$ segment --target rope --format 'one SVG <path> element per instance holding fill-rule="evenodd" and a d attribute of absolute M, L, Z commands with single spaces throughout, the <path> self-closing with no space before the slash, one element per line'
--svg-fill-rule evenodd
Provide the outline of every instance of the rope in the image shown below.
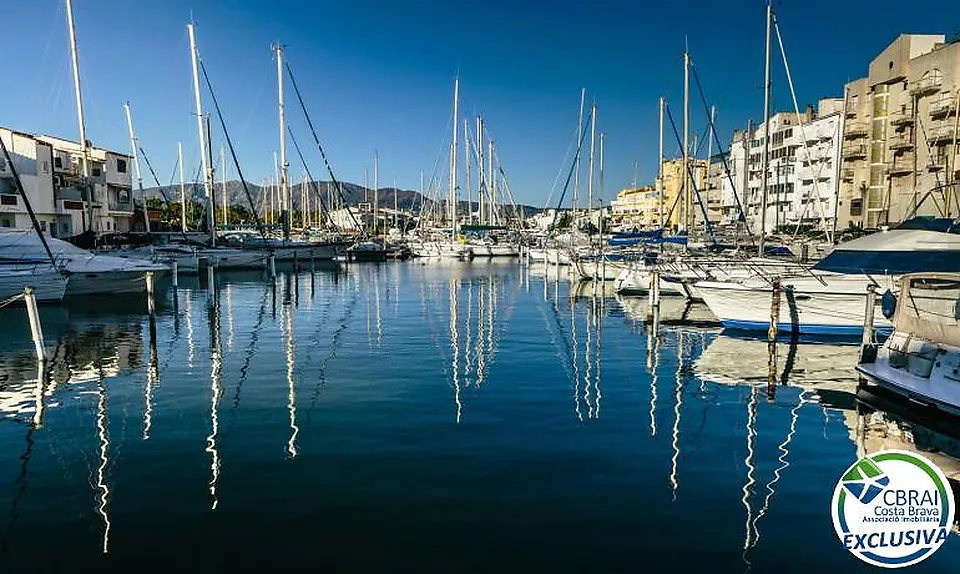
<path fill-rule="evenodd" d="M 685 168 L 690 181 L 693 192 L 696 194 L 697 202 L 704 220 L 705 226 L 714 244 L 716 244 L 716 239 L 705 207 L 696 184 L 695 178 L 690 166 L 688 164 Z M 665 105 L 665 109 L 673 132 L 678 143 L 682 146 L 681 140 L 669 107 Z M 688 235 L 691 230 L 687 230 Z"/>
<path fill-rule="evenodd" d="M 325 153 L 308 112 L 292 72 L 289 62 L 285 62 L 285 66 L 289 76 L 297 98 L 305 117 L 326 168 L 334 184 L 343 204 L 347 205 L 347 212 L 350 216 L 356 228 L 363 233 L 366 232 L 362 228 L 350 209 L 342 190 L 342 184 L 337 180 Z"/>
<path fill-rule="evenodd" d="M 203 62 L 200 59 L 199 64 L 216 110 L 216 112 L 238 174 L 238 176 L 255 219 L 256 226 L 263 239 L 266 240 L 266 232 L 249 190 L 233 146 L 216 96 L 213 89 Z"/>
<path fill-rule="evenodd" d="M 20 293 L 0 302 L 0 309 L 1 309 L 16 302 L 22 298 L 24 298 L 24 294 Z"/>
<path fill-rule="evenodd" d="M 746 222 L 746 216 L 737 191 L 737 187 L 733 181 L 731 173 L 727 162 L 726 155 L 722 153 L 723 147 L 720 141 L 712 117 L 709 120 L 714 141 L 718 147 L 723 165 L 725 174 L 731 187 L 739 214 L 739 222 Z M 695 67 L 691 61 L 690 67 L 693 72 L 694 80 L 705 109 L 709 107 Z M 744 143 L 744 169 L 746 170 L 749 157 L 749 148 L 746 141 Z"/>
<path fill-rule="evenodd" d="M 580 157 L 583 145 L 589 126 L 593 119 L 592 111 L 591 114 L 587 117 L 587 121 L 583 128 L 574 158 L 567 176 L 565 184 L 557 205 L 551 225 L 551 227 L 555 226 L 559 211 L 568 190 L 571 179 L 576 168 Z"/>
<path fill-rule="evenodd" d="M 306 172 L 306 174 L 309 179 L 310 187 L 319 201 L 323 212 L 327 213 L 329 220 L 333 223 L 329 215 L 329 211 L 323 199 L 322 195 L 316 187 L 316 183 L 309 169 L 299 146 L 291 128 L 287 125 L 287 129 L 296 152 Z M 301 210 L 303 210 L 303 206 L 301 206 Z M 334 227 L 337 227 L 334 222 Z"/>

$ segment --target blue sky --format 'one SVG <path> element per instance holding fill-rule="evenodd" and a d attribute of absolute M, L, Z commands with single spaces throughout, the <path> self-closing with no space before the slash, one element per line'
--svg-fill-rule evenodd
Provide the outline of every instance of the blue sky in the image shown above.
<path fill-rule="evenodd" d="M 539 206 L 547 197 L 575 133 L 581 85 L 598 105 L 598 128 L 606 134 L 606 198 L 633 180 L 633 161 L 638 161 L 640 183 L 652 181 L 657 166 L 657 97 L 666 94 L 678 123 L 682 116 L 682 53 L 685 38 L 710 102 L 716 105 L 721 141 L 728 141 L 731 130 L 762 116 L 764 1 L 646 3 L 606 0 L 593 2 L 551 1 L 455 3 L 434 0 L 390 1 L 166 1 L 74 0 L 89 140 L 104 147 L 129 150 L 122 104 L 130 100 L 138 135 L 162 182 L 169 183 L 175 165 L 177 140 L 183 140 L 188 174 L 198 160 L 186 24 L 194 15 L 200 51 L 219 96 L 246 178 L 259 183 L 272 173 L 272 153 L 277 149 L 276 70 L 269 45 L 281 41 L 338 178 L 361 183 L 379 149 L 381 185 L 417 189 L 421 169 L 429 175 L 448 138 L 453 78 L 460 71 L 462 112 L 484 114 L 512 188 L 521 201 Z M 864 75 L 870 60 L 900 33 L 942 33 L 954 38 L 960 28 L 960 5 L 942 0 L 903 2 L 794 0 L 775 3 L 801 107 L 823 96 L 840 96 L 844 82 Z M 5 36 L 0 46 L 5 89 L 0 92 L 0 124 L 22 130 L 77 138 L 64 0 L 33 0 L 4 6 Z M 286 113 L 315 177 L 326 177 L 289 86 Z M 792 108 L 779 59 L 775 58 L 775 108 Z M 707 118 L 696 92 L 691 96 L 691 129 L 704 130 Z M 302 167 L 291 148 L 291 175 L 298 182 Z M 667 132 L 668 155 L 678 150 Z M 205 93 L 205 108 L 214 111 Z"/>

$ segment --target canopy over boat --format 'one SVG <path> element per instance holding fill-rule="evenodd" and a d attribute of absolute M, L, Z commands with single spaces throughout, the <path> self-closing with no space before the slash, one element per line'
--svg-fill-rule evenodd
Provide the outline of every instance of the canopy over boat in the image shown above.
<path fill-rule="evenodd" d="M 936 231 L 929 228 L 916 226 L 911 222 L 906 222 L 901 227 L 873 234 L 838 245 L 832 252 L 814 266 L 818 270 L 844 273 L 897 275 L 920 272 L 960 272 L 960 235 L 952 227 L 946 227 L 947 231 Z"/>

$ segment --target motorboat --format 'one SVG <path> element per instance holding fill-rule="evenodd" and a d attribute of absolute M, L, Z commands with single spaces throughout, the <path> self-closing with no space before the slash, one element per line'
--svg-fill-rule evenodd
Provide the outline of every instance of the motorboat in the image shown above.
<path fill-rule="evenodd" d="M 136 293 L 145 291 L 145 275 L 153 272 L 155 292 L 161 291 L 166 287 L 170 269 L 167 265 L 136 259 L 98 255 L 56 238 L 44 237 L 58 266 L 69 277 L 64 297 L 87 295 Z M 39 236 L 30 229 L 2 229 L 0 233 L 0 264 L 11 270 L 34 270 L 38 264 L 48 264 L 49 257 Z"/>
<path fill-rule="evenodd" d="M 63 299 L 69 280 L 69 275 L 50 263 L 38 263 L 31 267 L 0 265 L 0 303 L 24 293 L 26 287 L 32 288 L 38 302 L 58 302 Z"/>
<path fill-rule="evenodd" d="M 865 346 L 856 368 L 867 384 L 880 386 L 918 402 L 930 405 L 960 416 L 960 273 L 911 273 L 900 277 L 899 295 L 884 297 L 892 302 L 894 331 L 881 347 Z"/>

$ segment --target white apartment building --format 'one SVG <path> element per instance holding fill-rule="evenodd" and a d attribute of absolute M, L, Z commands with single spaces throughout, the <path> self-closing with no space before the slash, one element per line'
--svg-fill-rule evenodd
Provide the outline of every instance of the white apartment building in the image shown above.
<path fill-rule="evenodd" d="M 136 228 L 133 219 L 135 205 L 132 197 L 131 156 L 88 145 L 88 161 L 90 197 L 80 188 L 82 168 L 82 147 L 79 143 L 50 136 L 32 135 L 0 127 L 0 135 L 12 158 L 31 205 L 42 227 L 55 237 L 69 237 L 90 229 L 97 232 L 129 231 Z M 26 207 L 16 188 L 13 171 L 0 154 L 0 227 L 32 227 Z"/>
<path fill-rule="evenodd" d="M 771 117 L 765 232 L 773 232 L 780 227 L 802 225 L 825 229 L 832 228 L 835 217 L 842 104 L 842 98 L 821 99 L 815 112 L 811 107 L 799 115 L 793 112 L 780 112 Z M 758 231 L 762 220 L 764 129 L 762 122 L 748 136 L 743 132 L 736 132 L 726 157 L 729 174 L 721 166 L 711 165 L 712 182 L 709 187 L 720 191 L 719 219 L 722 224 L 736 223 L 741 208 L 745 213 L 750 230 Z"/>

